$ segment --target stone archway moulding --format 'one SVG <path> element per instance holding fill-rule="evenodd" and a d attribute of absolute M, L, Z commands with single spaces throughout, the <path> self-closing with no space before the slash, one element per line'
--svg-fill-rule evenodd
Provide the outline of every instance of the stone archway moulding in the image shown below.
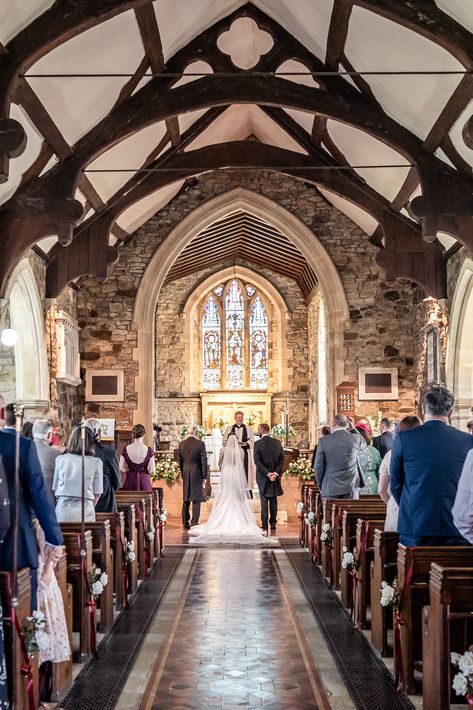
<path fill-rule="evenodd" d="M 152 406 L 154 394 L 154 316 L 158 297 L 168 272 L 183 249 L 201 231 L 231 212 L 239 210 L 245 211 L 268 222 L 288 237 L 308 261 L 317 277 L 327 308 L 329 336 L 328 360 L 331 366 L 329 388 L 334 389 L 336 385 L 344 379 L 344 356 L 343 331 L 349 319 L 349 309 L 346 294 L 338 272 L 328 252 L 313 232 L 291 212 L 263 195 L 241 188 L 236 188 L 212 199 L 195 209 L 174 228 L 153 255 L 142 277 L 135 302 L 133 320 L 138 333 L 138 344 L 134 352 L 134 359 L 139 365 L 139 372 L 135 382 L 138 399 L 138 406 L 134 413 L 134 423 L 144 422 L 150 427 L 152 419 Z"/>
<path fill-rule="evenodd" d="M 447 385 L 455 396 L 454 419 L 455 425 L 464 430 L 466 422 L 472 418 L 471 409 L 473 398 L 473 343 L 471 335 L 473 328 L 473 260 L 467 257 L 462 265 L 458 278 L 452 302 L 449 327 L 449 335 L 447 353 L 446 373 Z"/>
<path fill-rule="evenodd" d="M 11 327 L 18 332 L 19 339 L 14 349 L 15 357 L 16 392 L 16 401 L 24 406 L 26 413 L 35 415 L 44 414 L 49 408 L 49 374 L 45 342 L 44 318 L 42 304 L 35 277 L 27 258 L 23 258 L 16 266 L 10 278 L 6 295 L 9 302 Z"/>
<path fill-rule="evenodd" d="M 221 283 L 234 278 L 252 282 L 263 294 L 274 309 L 273 315 L 277 325 L 273 347 L 276 357 L 273 356 L 273 369 L 275 373 L 276 391 L 288 390 L 288 369 L 285 365 L 293 352 L 288 350 L 286 343 L 286 321 L 289 310 L 285 301 L 279 292 L 268 280 L 252 270 L 239 265 L 235 265 L 216 272 L 199 284 L 189 297 L 184 306 L 182 313 L 185 320 L 184 325 L 185 352 L 184 359 L 186 370 L 183 374 L 185 378 L 185 391 L 189 393 L 199 391 L 200 369 L 193 367 L 196 344 L 192 336 L 192 329 L 195 315 L 195 311 L 203 296 Z"/>

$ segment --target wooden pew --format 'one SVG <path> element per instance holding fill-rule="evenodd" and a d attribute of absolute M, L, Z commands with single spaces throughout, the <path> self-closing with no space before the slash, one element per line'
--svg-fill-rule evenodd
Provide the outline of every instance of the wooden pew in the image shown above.
<path fill-rule="evenodd" d="M 138 561 L 138 572 L 140 579 L 146 579 L 149 573 L 149 568 L 152 562 L 151 557 L 151 546 L 146 534 L 150 524 L 151 504 L 150 494 L 143 492 L 125 491 L 119 490 L 116 492 L 117 502 L 134 503 L 135 507 L 135 521 L 137 536 L 136 552 Z"/>
<path fill-rule="evenodd" d="M 374 513 L 370 515 L 365 515 L 357 520 L 356 529 L 356 547 L 359 552 L 359 558 L 357 574 L 356 603 L 356 607 L 355 614 L 357 622 L 363 630 L 369 627 L 367 621 L 367 606 L 375 604 L 378 600 L 375 595 L 374 601 L 371 597 L 371 583 L 370 571 L 374 556 L 374 534 L 376 528 L 383 529 L 385 517 L 384 512 L 380 520 L 379 514 Z"/>
<path fill-rule="evenodd" d="M 157 532 L 155 547 L 157 556 L 163 556 L 164 550 L 164 533 L 165 523 L 159 520 L 159 513 L 164 507 L 164 489 L 161 487 L 153 487 L 153 496 L 155 508 L 155 514 L 157 517 L 157 524 L 156 528 Z"/>
<path fill-rule="evenodd" d="M 315 525 L 309 525 L 305 524 L 304 546 L 308 551 L 311 558 L 312 558 L 312 553 L 315 543 Z M 307 486 L 305 507 L 308 512 L 315 514 L 315 502 L 316 490 L 315 486 L 312 484 Z"/>
<path fill-rule="evenodd" d="M 457 568 L 444 568 L 434 562 L 431 566 L 429 585 L 430 605 L 424 608 L 422 649 L 423 663 L 423 677 L 427 680 L 423 684 L 423 707 L 432 710 L 449 710 L 452 695 L 452 682 L 453 674 L 459 671 L 451 666 L 450 653 L 454 651 L 462 655 L 473 642 L 473 567 Z M 458 696 L 453 701 L 458 703 Z"/>
<path fill-rule="evenodd" d="M 375 528 L 373 541 L 374 553 L 371 575 L 371 643 L 383 658 L 392 654 L 392 649 L 388 644 L 388 626 L 392 627 L 392 614 L 390 609 L 381 606 L 380 599 L 382 580 L 392 584 L 397 572 L 397 548 L 400 536 L 395 532 L 388 532 Z"/>
<path fill-rule="evenodd" d="M 124 569 L 126 549 L 125 551 L 126 541 L 124 515 L 123 511 L 116 513 L 96 513 L 96 521 L 101 522 L 108 519 L 110 523 L 110 546 L 112 551 L 113 563 L 113 580 L 110 582 L 116 597 L 116 603 L 117 609 L 123 609 L 126 605 L 127 600 L 126 598 L 127 590 L 125 586 L 125 580 Z"/>
<path fill-rule="evenodd" d="M 67 558 L 66 549 L 64 546 L 62 555 L 59 559 L 55 568 L 55 574 L 62 597 L 67 626 L 70 646 L 72 654 L 72 587 L 67 581 Z M 64 695 L 72 683 L 72 655 L 69 660 L 58 663 L 53 663 L 52 686 L 52 692 L 51 701 L 58 701 L 60 697 Z"/>
<path fill-rule="evenodd" d="M 90 613 L 89 607 L 87 603 L 89 599 L 88 588 L 87 582 L 81 570 L 81 560 L 79 535 L 75 532 L 63 532 L 64 542 L 67 554 L 67 580 L 72 585 L 73 593 L 73 631 L 79 632 L 79 659 L 83 660 L 91 654 L 91 636 Z M 92 565 L 92 534 L 90 530 L 86 530 L 85 534 L 86 562 L 86 572 L 89 571 Z M 83 605 L 81 605 L 83 599 Z"/>
<path fill-rule="evenodd" d="M 113 558 L 110 545 L 110 522 L 108 518 L 104 520 L 86 523 L 87 530 L 90 530 L 92 534 L 92 562 L 97 567 L 107 574 L 109 580 L 97 602 L 100 609 L 100 620 L 97 628 L 104 634 L 113 624 L 113 578 L 114 574 L 113 565 Z M 72 532 L 79 534 L 81 530 L 80 523 L 70 523 L 61 523 L 61 528 L 63 532 Z"/>
<path fill-rule="evenodd" d="M 332 564 L 336 588 L 340 585 L 342 603 L 347 607 L 351 598 L 351 579 L 346 569 L 342 569 L 341 564 L 343 556 L 343 546 L 350 552 L 356 544 L 356 525 L 358 518 L 365 516 L 371 517 L 375 513 L 378 520 L 384 521 L 386 513 L 386 505 L 378 496 L 365 496 L 357 500 L 346 500 L 338 501 L 336 505 L 332 505 L 332 519 L 333 537 Z"/>
<path fill-rule="evenodd" d="M 301 547 L 305 547 L 306 536 L 306 532 L 305 528 L 307 527 L 304 514 L 301 514 L 299 522 L 299 533 L 298 537 L 299 543 Z M 307 501 L 306 490 L 308 486 L 307 484 L 301 484 L 301 501 L 304 506 L 304 512 L 307 512 Z"/>
<path fill-rule="evenodd" d="M 125 529 L 125 542 L 124 549 L 126 555 L 126 546 L 128 542 L 133 542 L 135 546 L 135 561 L 127 563 L 128 575 L 128 589 L 126 590 L 128 594 L 132 594 L 137 590 L 138 567 L 137 533 L 135 519 L 135 504 L 133 503 L 120 502 L 117 497 L 117 505 L 119 512 L 123 513 Z"/>
<path fill-rule="evenodd" d="M 404 622 L 400 628 L 400 649 L 402 654 L 405 684 L 407 692 L 411 694 L 415 693 L 414 671 L 415 665 L 422 661 L 422 607 L 429 605 L 429 579 L 431 564 L 435 563 L 445 567 L 473 567 L 473 546 L 463 547 L 448 547 L 440 546 L 408 548 L 403 545 L 399 544 L 397 558 L 397 573 L 399 586 L 403 593 L 402 617 Z M 412 569 L 411 584 L 404 585 L 410 569 Z M 395 636 L 395 650 L 397 641 Z"/>
<path fill-rule="evenodd" d="M 24 662 L 20 639 L 17 633 L 13 628 L 10 616 L 11 601 L 10 588 L 10 572 L 0 572 L 0 593 L 2 604 L 4 619 L 3 625 L 5 658 L 7 670 L 8 690 L 12 703 L 12 710 L 25 710 L 29 707 L 28 700 L 28 678 L 20 672 Z M 30 568 L 25 568 L 17 571 L 18 605 L 16 611 L 20 626 L 22 628 L 26 617 L 30 615 L 31 603 L 31 593 Z M 33 688 L 35 709 L 39 704 L 39 693 L 38 652 L 30 661 L 33 677 Z"/>
<path fill-rule="evenodd" d="M 322 565 L 322 547 L 326 547 L 322 542 L 320 538 L 322 532 L 323 516 L 322 496 L 320 490 L 314 490 L 314 500 L 315 524 L 311 537 L 311 556 L 313 564 Z"/>

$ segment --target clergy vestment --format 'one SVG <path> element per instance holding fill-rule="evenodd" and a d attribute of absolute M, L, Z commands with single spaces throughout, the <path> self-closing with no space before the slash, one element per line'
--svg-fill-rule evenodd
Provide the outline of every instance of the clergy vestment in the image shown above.
<path fill-rule="evenodd" d="M 245 474 L 247 478 L 249 491 L 253 489 L 255 481 L 255 467 L 253 450 L 254 448 L 254 434 L 251 428 L 244 424 L 240 425 L 234 424 L 226 428 L 222 439 L 222 443 L 225 448 L 228 437 L 231 433 L 234 433 L 240 443 L 246 443 L 249 445 L 242 448 L 244 456 L 244 462 Z"/>

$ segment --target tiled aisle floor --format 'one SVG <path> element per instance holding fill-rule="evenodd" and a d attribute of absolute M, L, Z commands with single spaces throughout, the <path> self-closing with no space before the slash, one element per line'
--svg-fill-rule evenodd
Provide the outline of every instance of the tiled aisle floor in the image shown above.
<path fill-rule="evenodd" d="M 267 708 L 282 710 L 323 707 L 318 705 L 315 698 L 316 689 L 322 687 L 305 649 L 299 645 L 297 631 L 275 566 L 273 553 L 268 550 L 247 549 L 231 550 L 205 549 L 197 551 L 195 564 L 184 605 L 162 667 L 158 667 L 148 692 L 148 701 L 144 698 L 142 707 L 167 708 L 178 710 L 214 707 L 231 708 Z"/>

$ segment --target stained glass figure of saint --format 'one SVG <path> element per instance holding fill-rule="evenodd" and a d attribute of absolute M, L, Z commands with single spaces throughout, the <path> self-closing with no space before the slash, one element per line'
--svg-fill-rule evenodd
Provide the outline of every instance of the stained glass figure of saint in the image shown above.
<path fill-rule="evenodd" d="M 202 335 L 203 347 L 202 351 L 203 373 L 203 385 L 205 389 L 219 389 L 221 386 L 221 344 L 220 321 L 219 309 L 214 298 L 210 295 L 204 309 L 204 314 L 202 322 Z"/>
<path fill-rule="evenodd" d="M 265 306 L 258 295 L 253 304 L 251 310 L 249 334 L 250 336 L 250 387 L 253 389 L 265 389 L 268 385 L 268 323 Z"/>
<path fill-rule="evenodd" d="M 245 362 L 244 347 L 245 330 L 244 325 L 244 302 L 241 288 L 235 279 L 230 284 L 227 289 L 225 300 L 226 326 L 226 385 L 228 389 L 244 389 Z"/>

